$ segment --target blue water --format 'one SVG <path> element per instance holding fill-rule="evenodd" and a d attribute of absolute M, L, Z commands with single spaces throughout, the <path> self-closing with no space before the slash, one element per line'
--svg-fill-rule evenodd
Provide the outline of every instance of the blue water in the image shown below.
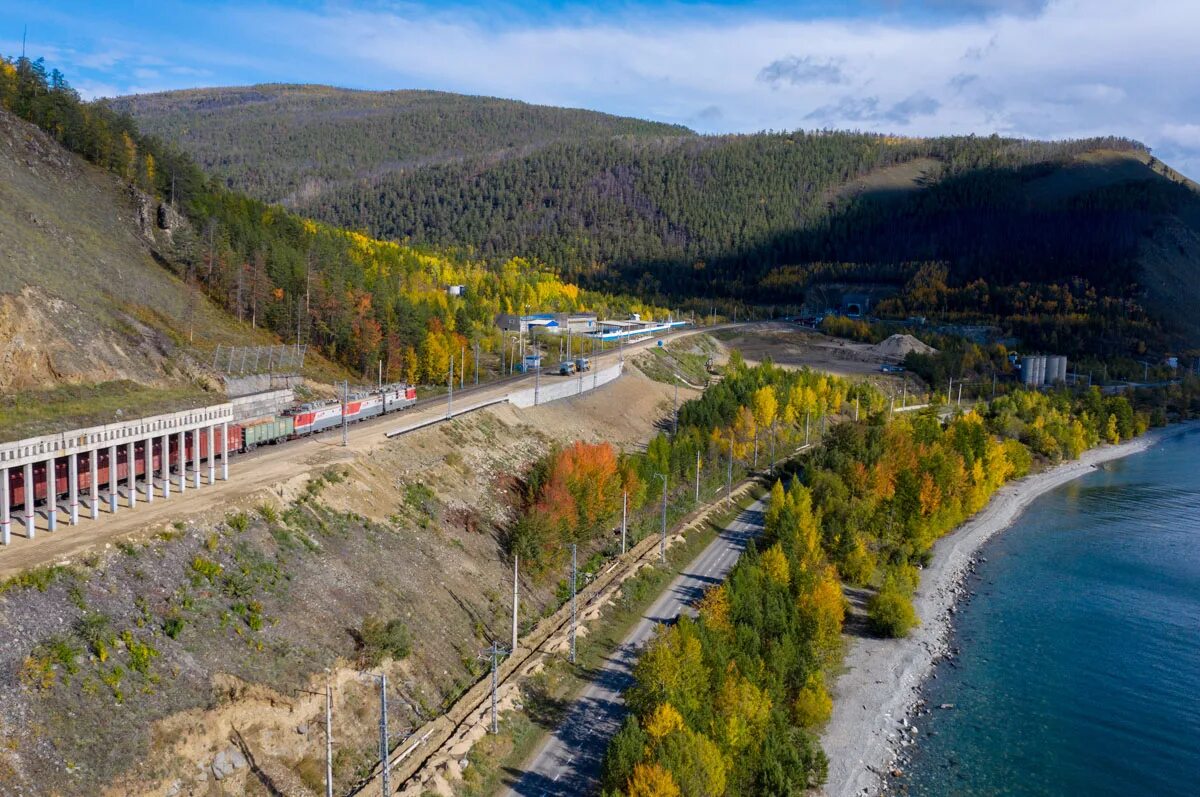
<path fill-rule="evenodd" d="M 919 718 L 920 741 L 900 790 L 913 795 L 1078 795 L 1082 797 L 1200 795 L 1200 429 L 1171 436 L 1148 451 L 1107 465 L 1036 500 L 1009 530 L 988 544 L 980 554 L 987 558 L 969 584 L 977 596 L 958 611 L 954 643 L 962 652 L 952 664 L 940 664 L 925 693 L 933 715 Z"/>

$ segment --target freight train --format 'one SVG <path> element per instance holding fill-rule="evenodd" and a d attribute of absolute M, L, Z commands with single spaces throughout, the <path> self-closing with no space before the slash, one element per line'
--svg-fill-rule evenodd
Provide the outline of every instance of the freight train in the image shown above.
<path fill-rule="evenodd" d="M 233 453 L 250 451 L 261 445 L 276 444 L 339 427 L 342 423 L 342 403 L 335 399 L 320 402 L 306 403 L 284 410 L 282 414 L 228 425 L 228 452 Z M 352 394 L 345 404 L 346 423 L 352 423 L 409 408 L 417 402 L 415 387 L 401 384 L 385 386 L 382 390 Z M 116 462 L 110 462 L 108 447 L 97 449 L 96 480 L 97 488 L 108 488 L 111 467 L 115 466 L 118 483 L 126 484 L 130 473 L 127 444 L 116 445 Z M 144 477 L 149 466 L 151 474 L 162 474 L 163 453 L 161 438 L 135 441 L 132 467 L 135 477 Z M 46 460 L 32 464 L 33 502 L 46 501 L 50 492 Z M 70 465 L 68 457 L 54 458 L 54 488 L 57 496 L 69 496 Z M 9 471 L 10 507 L 25 506 L 24 468 L 16 467 Z M 77 454 L 78 492 L 86 496 L 91 490 L 90 453 Z M 199 435 L 199 459 L 205 461 L 220 454 L 222 426 L 216 426 L 213 451 L 207 433 Z M 168 435 L 167 465 L 177 465 L 180 456 L 178 435 Z M 196 461 L 195 434 L 183 434 L 185 460 L 190 465 Z"/>

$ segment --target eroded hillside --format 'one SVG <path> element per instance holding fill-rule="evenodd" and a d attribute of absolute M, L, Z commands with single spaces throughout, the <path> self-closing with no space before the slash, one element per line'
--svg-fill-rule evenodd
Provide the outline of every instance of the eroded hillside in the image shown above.
<path fill-rule="evenodd" d="M 0 303 L 0 394 L 49 388 L 57 385 L 127 380 L 146 386 L 165 387 L 206 382 L 206 370 L 189 355 L 189 343 L 266 343 L 268 337 L 234 321 L 181 279 L 170 263 L 176 249 L 187 245 L 192 232 L 183 220 L 166 207 L 65 150 L 37 128 L 0 109 Z"/>

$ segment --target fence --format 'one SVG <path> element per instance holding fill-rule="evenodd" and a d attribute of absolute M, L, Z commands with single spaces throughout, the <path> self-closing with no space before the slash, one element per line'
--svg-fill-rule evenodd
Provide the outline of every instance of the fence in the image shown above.
<path fill-rule="evenodd" d="M 299 372 L 303 367 L 308 345 L 246 346 L 226 346 L 219 344 L 213 354 L 212 366 L 213 370 L 227 374 L 249 374 L 291 372 Z"/>

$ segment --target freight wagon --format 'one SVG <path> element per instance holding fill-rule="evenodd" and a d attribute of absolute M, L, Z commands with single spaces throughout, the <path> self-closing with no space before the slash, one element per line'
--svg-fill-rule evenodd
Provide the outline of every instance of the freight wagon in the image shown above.
<path fill-rule="evenodd" d="M 260 445 L 279 443 L 292 437 L 294 433 L 294 425 L 293 418 L 289 416 L 272 416 L 247 422 L 242 427 L 242 451 L 250 451 Z"/>
<path fill-rule="evenodd" d="M 281 414 L 229 426 L 228 453 L 245 452 L 266 444 L 274 444 L 341 426 L 342 408 L 340 401 L 330 401 L 306 404 L 285 411 Z M 382 391 L 354 394 L 346 404 L 346 420 L 350 423 L 409 408 L 416 403 L 416 388 L 402 384 L 386 386 Z M 127 485 L 129 477 L 128 444 L 116 445 L 116 461 L 110 464 L 108 447 L 97 449 L 96 480 L 98 488 L 109 489 L 110 471 L 115 468 L 118 484 Z M 33 503 L 48 500 L 49 490 L 46 460 L 32 465 Z M 69 495 L 70 458 L 65 456 L 54 459 L 54 490 L 56 497 Z M 9 472 L 10 507 L 25 507 L 24 468 L 12 468 Z M 77 485 L 80 495 L 87 495 L 91 489 L 90 454 L 77 454 Z M 144 478 L 147 471 L 147 440 L 140 440 L 134 443 L 133 469 L 136 477 Z M 162 474 L 162 452 L 161 436 L 150 440 L 149 459 L 151 474 Z M 178 472 L 179 444 L 177 433 L 168 436 L 168 464 L 173 472 Z M 189 467 L 195 467 L 195 436 L 189 432 L 184 435 L 185 457 Z M 208 432 L 200 433 L 200 460 L 207 461 L 210 457 Z M 221 426 L 215 428 L 215 449 L 218 454 L 221 448 Z"/>
<path fill-rule="evenodd" d="M 34 501 L 45 501 L 48 497 L 47 461 L 40 461 L 32 464 L 32 476 Z M 54 483 L 57 496 L 69 495 L 70 455 L 54 459 Z M 107 489 L 111 483 L 110 478 L 113 466 L 109 456 L 109 447 L 97 449 L 96 478 L 97 487 Z M 11 468 L 9 480 L 11 506 L 25 506 L 24 468 Z M 90 453 L 76 454 L 78 471 L 77 480 L 79 493 L 85 495 L 90 492 L 92 477 L 90 473 Z M 118 444 L 116 448 L 115 470 L 118 484 L 126 485 L 129 476 L 128 444 Z M 146 475 L 146 439 L 134 443 L 134 472 L 137 478 Z M 161 437 L 152 439 L 150 458 L 152 475 L 159 475 L 162 471 L 162 452 Z M 177 471 L 179 458 L 178 434 L 169 434 L 168 439 L 168 464 L 173 471 Z M 229 452 L 242 450 L 242 430 L 238 424 L 229 424 Z M 194 434 L 184 433 L 186 462 L 189 467 L 194 467 L 195 457 Z M 207 431 L 200 434 L 200 459 L 205 462 L 211 457 Z M 219 456 L 221 448 L 221 426 L 215 428 L 215 454 Z"/>

